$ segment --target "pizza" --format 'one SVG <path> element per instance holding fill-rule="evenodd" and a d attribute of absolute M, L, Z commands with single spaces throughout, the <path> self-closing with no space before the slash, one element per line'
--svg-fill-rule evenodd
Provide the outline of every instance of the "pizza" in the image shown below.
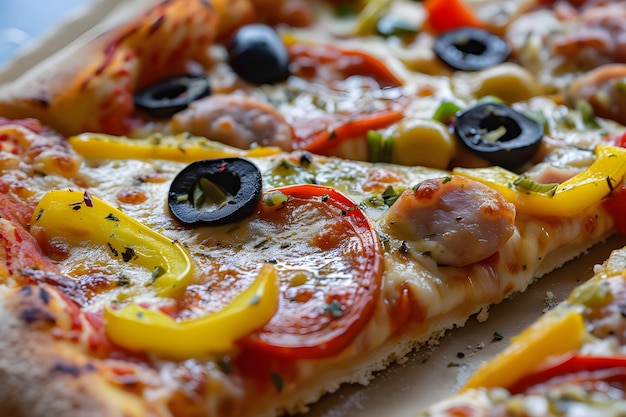
<path fill-rule="evenodd" d="M 436 404 L 417 414 L 425 416 L 558 416 L 591 415 L 616 416 L 623 414 L 624 398 L 624 374 L 623 305 L 625 270 L 625 248 L 614 250 L 603 265 L 597 265 L 592 278 L 575 288 L 566 300 L 548 312 L 512 339 L 510 345 L 490 362 L 484 364 L 466 383 L 459 394 Z"/>
<path fill-rule="evenodd" d="M 96 36 L 83 37 L 0 88 L 0 400 L 2 414 L 17 416 L 199 416 L 248 417 L 303 413 L 322 396 L 348 383 L 366 384 L 382 369 L 437 341 L 475 315 L 484 316 L 490 307 L 527 290 L 536 280 L 626 229 L 623 218 L 626 165 L 626 130 L 620 116 L 620 45 L 582 35 L 612 35 L 620 28 L 598 24 L 598 14 L 612 20 L 624 6 L 619 2 L 480 1 L 356 1 L 170 0 L 130 2 L 95 29 Z M 584 48 L 587 59 L 571 60 L 572 50 Z M 551 30 L 528 22 L 549 18 Z"/>

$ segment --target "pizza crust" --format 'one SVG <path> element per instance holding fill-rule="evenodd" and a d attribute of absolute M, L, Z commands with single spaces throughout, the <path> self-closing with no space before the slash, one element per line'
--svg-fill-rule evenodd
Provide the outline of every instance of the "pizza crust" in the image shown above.
<path fill-rule="evenodd" d="M 118 415 L 109 402 L 95 391 L 99 377 L 96 372 L 80 372 L 72 376 L 72 372 L 84 367 L 78 363 L 86 359 L 76 351 L 63 352 L 62 345 L 55 340 L 49 331 L 34 328 L 38 323 L 28 325 L 19 315 L 25 313 L 24 306 L 19 305 L 22 297 L 16 297 L 16 291 L 2 287 L 0 291 L 0 349 L 2 356 L 0 363 L 0 414 L 17 417 L 34 417 L 51 415 L 97 417 Z M 40 310 L 38 314 L 45 315 L 45 310 Z"/>

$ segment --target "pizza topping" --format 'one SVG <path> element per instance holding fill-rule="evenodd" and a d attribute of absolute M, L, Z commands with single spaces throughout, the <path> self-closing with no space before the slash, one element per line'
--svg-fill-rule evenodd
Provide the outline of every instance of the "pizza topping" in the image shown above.
<path fill-rule="evenodd" d="M 354 31 L 355 35 L 362 36 L 368 35 L 374 33 L 377 24 L 387 11 L 391 8 L 392 0 L 370 0 L 365 3 L 365 7 L 360 11 L 356 19 Z"/>
<path fill-rule="evenodd" d="M 577 349 L 582 345 L 587 334 L 582 316 L 577 311 L 572 310 L 559 314 L 555 314 L 542 321 L 536 323 L 525 330 L 515 338 L 505 351 L 477 371 L 464 385 L 463 390 L 479 387 L 506 387 L 515 382 L 529 370 L 541 365 L 545 357 L 552 355 L 559 355 L 573 349 Z"/>
<path fill-rule="evenodd" d="M 229 63 L 235 72 L 243 79 L 253 84 L 271 84 L 283 81 L 289 76 L 289 54 L 280 37 L 272 27 L 262 24 L 251 24 L 242 27 L 235 32 L 228 45 Z"/>
<path fill-rule="evenodd" d="M 509 203 L 497 192 L 475 181 L 458 176 L 424 180 L 412 189 L 404 191 L 397 200 L 380 219 L 380 224 L 384 232 L 404 243 L 405 250 L 426 253 L 442 265 L 462 266 L 483 260 L 493 254 L 507 241 L 514 231 L 515 207 Z M 466 242 L 473 242 L 470 246 Z"/>
<path fill-rule="evenodd" d="M 404 165 L 414 165 L 425 166 L 442 169 L 446 169 L 456 151 L 456 143 L 446 126 L 438 121 L 412 117 L 406 117 L 395 126 L 392 135 L 393 139 L 392 156 L 391 162 Z"/>
<path fill-rule="evenodd" d="M 482 182 L 497 190 L 509 201 L 515 204 L 518 212 L 541 216 L 572 216 L 580 212 L 612 194 L 623 181 L 626 174 L 626 149 L 612 146 L 596 146 L 596 159 L 590 167 L 567 180 L 559 184 L 548 192 L 534 192 L 531 188 L 524 185 L 527 181 L 520 181 L 520 175 L 500 167 L 470 168 L 455 168 L 453 172 Z"/>
<path fill-rule="evenodd" d="M 182 223 L 188 226 L 201 226 L 233 223 L 251 215 L 254 211 L 261 198 L 262 184 L 262 179 L 260 171 L 256 165 L 244 159 L 238 158 L 224 158 L 208 160 L 197 161 L 184 168 L 172 181 L 168 197 L 168 205 L 173 216 Z"/>
<path fill-rule="evenodd" d="M 626 125 L 626 118 L 622 110 L 626 104 L 626 65 L 622 64 L 613 64 L 611 65 L 604 65 L 588 72 L 570 85 L 566 92 L 566 98 L 570 105 L 574 106 L 582 101 L 591 106 L 595 115 L 601 117 L 610 119 Z"/>
<path fill-rule="evenodd" d="M 439 33 L 463 27 L 474 27 L 481 28 L 485 26 L 485 23 L 481 21 L 469 5 L 464 0 L 426 0 L 423 5 L 427 15 L 425 26 L 434 31 Z"/>
<path fill-rule="evenodd" d="M 270 104 L 248 96 L 220 94 L 216 94 L 190 104 L 189 108 L 173 116 L 171 123 L 171 128 L 174 133 L 187 133 L 208 138 L 242 149 L 247 149 L 256 145 L 267 146 L 276 146 L 286 150 L 292 150 L 292 133 L 291 128 L 283 116 L 275 107 Z"/>
<path fill-rule="evenodd" d="M 457 29 L 445 32 L 436 37 L 433 47 L 434 51 L 441 60 L 453 69 L 465 71 L 473 71 L 482 70 L 494 66 L 503 62 L 507 59 L 510 51 L 508 45 L 503 39 L 492 33 L 484 29 L 469 27 L 463 27 Z"/>
<path fill-rule="evenodd" d="M 626 379 L 626 356 L 607 356 L 585 355 L 578 352 L 560 356 L 551 360 L 543 366 L 531 373 L 522 377 L 508 388 L 509 392 L 514 395 L 520 393 L 542 393 L 551 387 L 571 383 L 588 387 L 592 390 L 598 390 L 611 389 L 603 386 L 602 382 L 609 383 L 613 389 L 617 388 L 618 384 L 622 384 L 622 389 L 626 388 L 623 384 Z"/>
<path fill-rule="evenodd" d="M 208 79 L 204 76 L 178 76 L 176 77 L 168 78 L 145 88 L 134 94 L 134 102 L 136 106 L 144 111 L 149 115 L 156 118 L 168 118 L 172 116 L 176 113 L 187 108 L 190 103 L 211 94 L 211 90 Z"/>
<path fill-rule="evenodd" d="M 282 286 L 282 294 L 277 312 L 267 325 L 239 341 L 240 346 L 254 352 L 261 352 L 272 357 L 297 359 L 329 357 L 338 354 L 351 344 L 371 318 L 377 303 L 382 281 L 383 268 L 382 249 L 378 237 L 365 213 L 352 201 L 334 188 L 317 185 L 304 184 L 281 187 L 269 193 L 278 191 L 287 198 L 281 197 L 282 203 L 269 205 L 261 205 L 256 215 L 265 228 L 272 224 L 271 234 L 277 238 L 286 235 L 290 237 L 290 241 L 274 243 L 288 248 L 289 255 L 283 254 L 276 259 L 276 266 L 287 279 Z"/>
<path fill-rule="evenodd" d="M 611 215 L 614 220 L 615 224 L 615 230 L 620 233 L 626 235 L 626 216 L 623 214 L 626 213 L 626 190 L 623 184 L 622 187 L 618 187 L 613 194 L 609 198 L 604 201 L 604 206 Z"/>
<path fill-rule="evenodd" d="M 510 169 L 519 167 L 530 160 L 536 153 L 541 143 L 544 133 L 544 128 L 540 123 L 503 104 L 495 103 L 483 103 L 459 113 L 455 126 L 455 133 L 470 150 L 495 165 Z"/>
<path fill-rule="evenodd" d="M 513 62 L 503 62 L 505 63 L 471 74 L 475 76 L 470 80 L 472 95 L 479 98 L 488 97 L 497 97 L 506 103 L 512 103 L 530 100 L 533 97 L 541 95 L 542 90 L 535 75 L 527 69 Z"/>
<path fill-rule="evenodd" d="M 193 266 L 188 253 L 181 245 L 160 234 L 98 198 L 82 192 L 66 190 L 56 190 L 46 193 L 36 207 L 31 222 L 31 233 L 38 235 L 42 230 L 48 240 L 63 239 L 68 245 L 77 246 L 86 241 L 108 248 L 110 257 L 126 263 L 132 263 L 147 268 L 151 275 L 156 269 L 161 273 L 149 280 L 158 295 L 173 297 L 182 293 L 193 277 Z"/>
<path fill-rule="evenodd" d="M 257 147 L 247 150 L 236 148 L 201 137 L 191 136 L 184 134 L 169 136 L 154 135 L 147 138 L 132 138 L 120 137 L 102 134 L 87 133 L 70 137 L 67 141 L 77 153 L 87 158 L 116 158 L 157 159 L 190 163 L 194 161 L 206 159 L 242 156 L 264 156 L 278 153 L 280 149 L 273 147 Z"/>
<path fill-rule="evenodd" d="M 235 341 L 247 335 L 254 330 L 261 327 L 269 321 L 278 307 L 279 288 L 276 270 L 272 265 L 266 264 L 260 271 L 253 283 L 220 311 L 197 318 L 179 321 L 158 310 L 147 309 L 133 302 L 120 308 L 115 305 L 106 308 L 104 312 L 107 334 L 114 342 L 131 350 L 145 351 L 175 359 L 186 359 L 191 357 L 204 356 L 211 353 L 222 353 L 234 348 Z"/>

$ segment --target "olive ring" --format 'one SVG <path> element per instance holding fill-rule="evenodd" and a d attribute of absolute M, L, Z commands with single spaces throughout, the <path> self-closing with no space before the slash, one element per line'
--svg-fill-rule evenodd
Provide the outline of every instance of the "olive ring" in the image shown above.
<path fill-rule="evenodd" d="M 188 107 L 192 102 L 209 95 L 211 91 L 208 79 L 204 76 L 194 76 L 184 75 L 166 79 L 151 85 L 134 94 L 134 102 L 137 107 L 141 109 L 150 116 L 157 118 L 168 118 Z"/>
<path fill-rule="evenodd" d="M 191 226 L 210 226 L 228 224 L 244 219 L 252 214 L 260 201 L 262 192 L 262 176 L 258 167 L 250 161 L 240 158 L 219 158 L 193 162 L 178 173 L 171 183 L 168 198 L 168 204 L 171 214 L 184 225 Z M 232 196 L 227 203 L 213 209 L 203 209 L 195 207 L 193 199 L 194 189 L 203 178 L 208 180 Z"/>
<path fill-rule="evenodd" d="M 507 43 L 500 37 L 486 30 L 472 27 L 464 27 L 457 29 L 445 32 L 439 35 L 435 40 L 433 47 L 434 52 L 442 61 L 453 69 L 465 71 L 476 71 L 492 67 L 505 61 L 509 55 L 510 49 Z"/>
<path fill-rule="evenodd" d="M 541 143 L 545 131 L 541 124 L 508 106 L 497 103 L 483 103 L 468 109 L 458 114 L 454 130 L 456 134 L 469 149 L 491 163 L 509 169 L 513 169 L 519 167 L 530 160 L 536 153 Z"/>

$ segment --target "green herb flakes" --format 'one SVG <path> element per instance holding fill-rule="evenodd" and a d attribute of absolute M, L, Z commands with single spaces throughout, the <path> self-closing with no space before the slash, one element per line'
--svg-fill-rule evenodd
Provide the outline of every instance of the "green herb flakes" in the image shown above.
<path fill-rule="evenodd" d="M 160 266 L 156 266 L 153 270 L 152 275 L 152 282 L 156 281 L 157 279 L 166 273 L 165 269 L 164 268 Z"/>
<path fill-rule="evenodd" d="M 334 300 L 326 306 L 324 310 L 324 312 L 330 314 L 333 318 L 338 318 L 342 317 L 343 313 L 343 309 L 341 305 L 337 300 Z"/>
<path fill-rule="evenodd" d="M 284 382 L 281 376 L 275 373 L 272 373 L 271 376 L 273 382 L 278 392 L 282 392 L 282 391 L 284 387 Z"/>

